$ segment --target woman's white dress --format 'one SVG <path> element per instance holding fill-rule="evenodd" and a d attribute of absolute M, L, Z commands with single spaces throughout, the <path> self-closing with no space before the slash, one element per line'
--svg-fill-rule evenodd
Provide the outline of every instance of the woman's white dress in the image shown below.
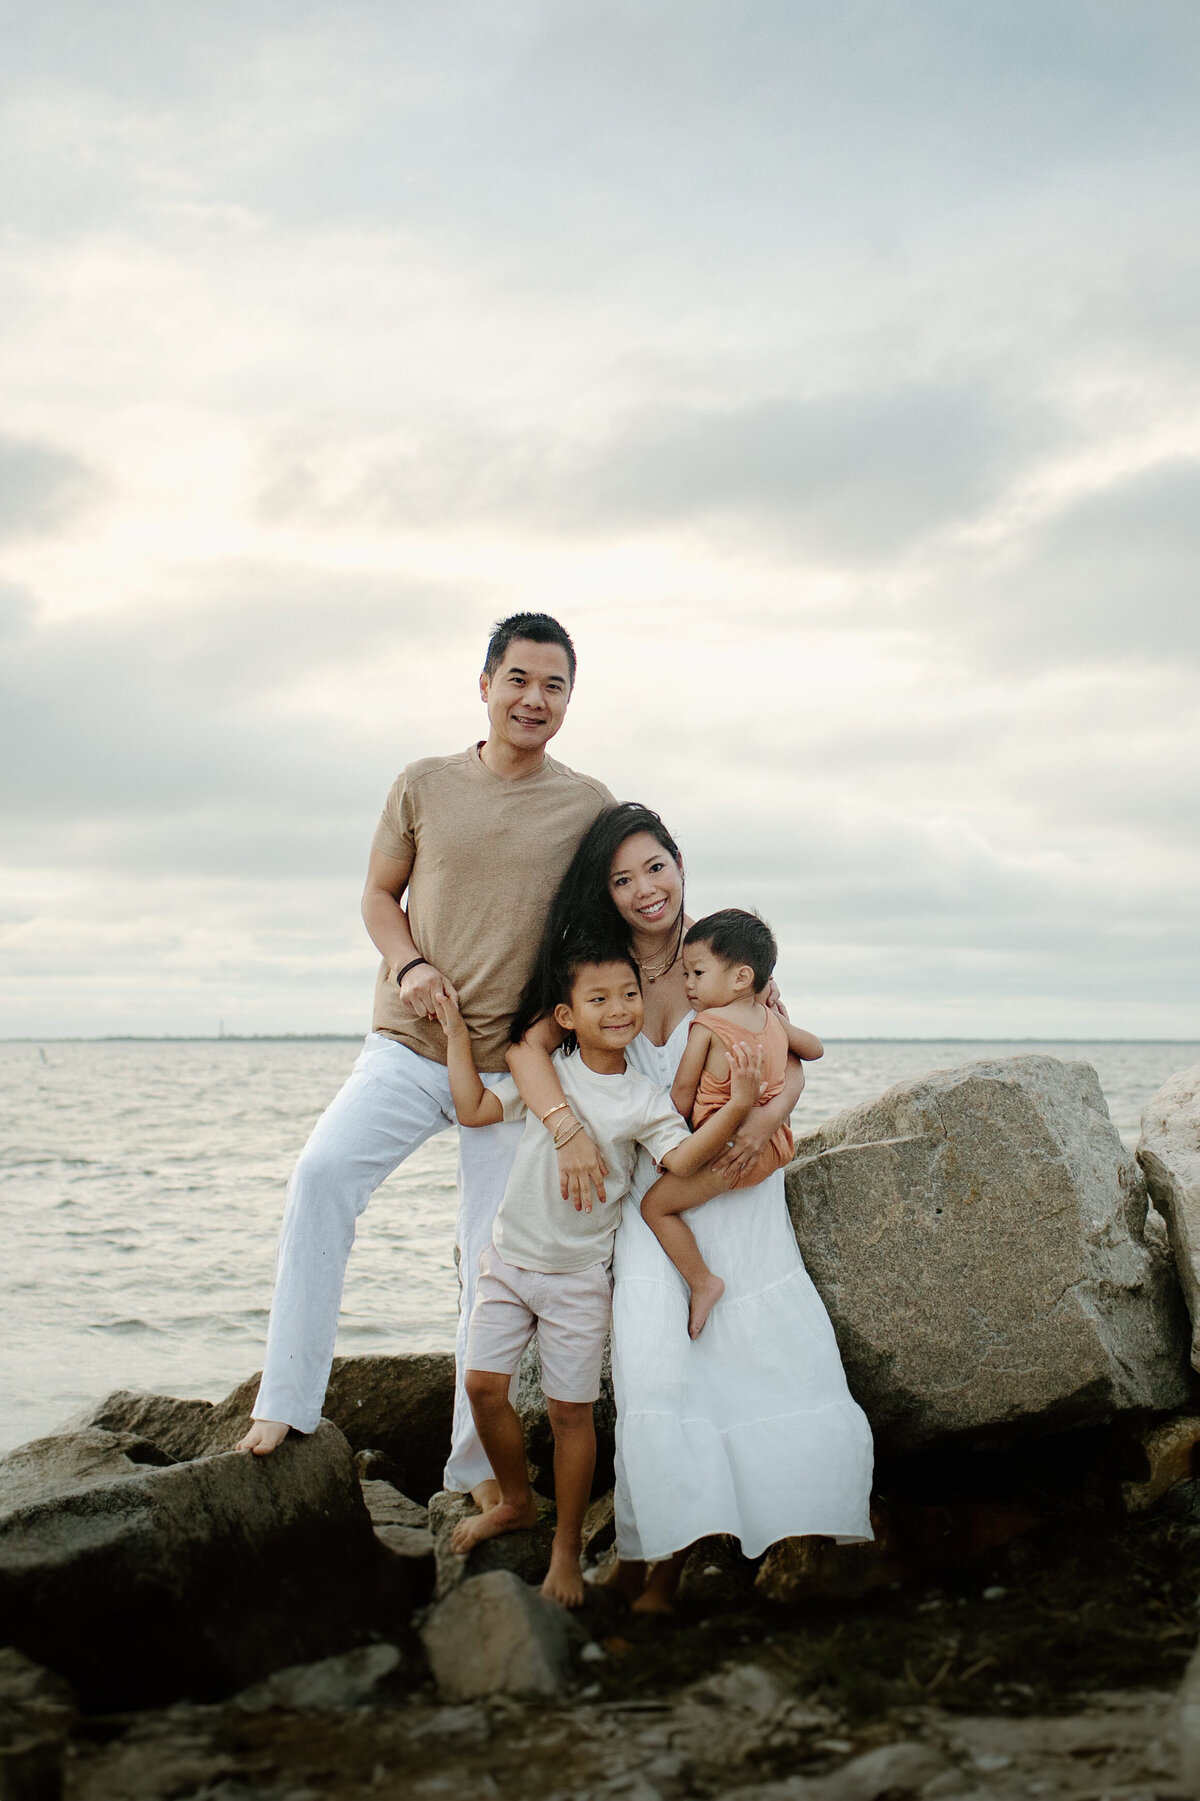
<path fill-rule="evenodd" d="M 719 1196 L 686 1216 L 706 1260 L 727 1286 L 698 1340 L 687 1337 L 687 1288 L 640 1217 L 639 1202 L 656 1173 L 643 1150 L 623 1212 L 614 1254 L 612 1362 L 617 1411 L 616 1545 L 622 1558 L 660 1559 L 710 1534 L 732 1534 L 751 1557 L 782 1537 L 821 1534 L 844 1540 L 869 1539 L 873 1446 L 867 1419 L 850 1395 L 828 1314 L 801 1260 L 787 1211 L 781 1170 L 756 1187 Z M 661 1048 L 641 1036 L 627 1049 L 628 1063 L 667 1089 L 672 1083 L 692 1019 L 688 1014 Z"/>

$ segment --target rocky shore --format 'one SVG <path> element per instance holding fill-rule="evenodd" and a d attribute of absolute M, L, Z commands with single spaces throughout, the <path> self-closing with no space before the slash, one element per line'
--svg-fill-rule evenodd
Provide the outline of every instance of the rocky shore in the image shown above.
<path fill-rule="evenodd" d="M 905 1797 L 1200 1795 L 1200 1665 L 1190 1665 L 1200 1624 L 1200 1411 L 1193 1332 L 1200 1286 L 1200 1068 L 1174 1077 L 1147 1108 L 1137 1159 L 1123 1149 L 1089 1066 L 1029 1056 L 968 1065 L 903 1084 L 800 1138 L 786 1184 L 797 1235 L 838 1334 L 849 1377 L 878 1434 L 874 1546 L 789 1539 L 752 1563 L 729 1540 L 706 1540 L 691 1553 L 674 1619 L 635 1618 L 599 1584 L 577 1617 L 540 1599 L 553 1521 L 548 1428 L 533 1358 L 520 1385 L 532 1467 L 545 1498 L 538 1527 L 455 1557 L 448 1536 L 470 1502 L 439 1492 L 454 1382 L 448 1354 L 336 1361 L 319 1430 L 260 1460 L 236 1454 L 258 1378 L 216 1404 L 117 1392 L 0 1463 L 0 1801 L 360 1797 L 472 1793 L 503 1797 L 869 1801 Z M 603 1447 L 587 1532 L 587 1561 L 599 1575 L 612 1553 L 612 1395 L 596 1409 Z"/>

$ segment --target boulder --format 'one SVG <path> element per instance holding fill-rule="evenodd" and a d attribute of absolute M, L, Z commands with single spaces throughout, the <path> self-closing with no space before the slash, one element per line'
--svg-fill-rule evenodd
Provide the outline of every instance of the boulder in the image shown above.
<path fill-rule="evenodd" d="M 191 1400 L 129 1390 L 116 1390 L 100 1401 L 87 1406 L 56 1429 L 62 1435 L 94 1428 L 114 1433 L 133 1434 L 157 1446 L 167 1460 L 183 1461 L 200 1454 L 214 1410 L 213 1403 L 206 1400 Z"/>
<path fill-rule="evenodd" d="M 1192 1327 L 1190 1355 L 1193 1368 L 1200 1369 L 1200 1064 L 1170 1078 L 1149 1102 L 1143 1115 L 1137 1153 L 1156 1210 L 1163 1216 Z"/>
<path fill-rule="evenodd" d="M 788 1203 L 805 1262 L 829 1310 L 851 1389 L 870 1417 L 881 1450 L 895 1453 L 962 1435 L 1006 1436 L 1104 1421 L 1120 1409 L 1170 1410 L 1188 1397 L 1185 1318 L 1170 1261 L 1146 1239 L 1147 1192 L 1138 1165 L 1121 1145 L 1091 1066 L 1031 1054 L 932 1072 L 836 1116 L 799 1140 L 787 1177 Z"/>
<path fill-rule="evenodd" d="M 487 1695 L 556 1696 L 565 1692 L 570 1682 L 571 1650 L 586 1639 L 581 1627 L 567 1611 L 547 1601 L 509 1570 L 496 1569 L 463 1581 L 428 1614 L 421 1635 L 441 1697 L 449 1701 L 470 1701 Z"/>
<path fill-rule="evenodd" d="M 290 1439 L 267 1459 L 235 1454 L 161 1467 L 137 1464 L 99 1476 L 90 1462 L 101 1436 L 120 1443 L 121 1435 L 86 1432 L 23 1448 L 0 1465 L 16 1464 L 27 1500 L 0 1514 L 0 1609 L 6 1638 L 28 1656 L 69 1680 L 89 1708 L 152 1705 L 184 1696 L 206 1699 L 228 1693 L 284 1665 L 341 1651 L 356 1641 L 380 1604 L 380 1556 L 348 1446 L 338 1430 L 324 1422 L 311 1437 Z M 44 1481 L 34 1488 L 39 1456 L 45 1460 Z"/>
<path fill-rule="evenodd" d="M 394 1526 L 426 1530 L 429 1525 L 429 1510 L 410 1500 L 389 1482 L 377 1479 L 369 1479 L 360 1481 L 362 1495 L 373 1524 L 377 1529 L 384 1526 Z"/>
<path fill-rule="evenodd" d="M 49 1671 L 30 1661 L 13 1647 L 0 1648 L 0 1801 L 57 1801 L 62 1792 L 65 1743 L 76 1718 L 75 1698 L 68 1685 Z"/>
<path fill-rule="evenodd" d="M 429 1509 L 430 1530 L 433 1536 L 437 1570 L 436 1593 L 440 1599 L 466 1580 L 490 1571 L 508 1571 L 526 1583 L 540 1584 L 549 1570 L 555 1515 L 552 1502 L 537 1496 L 538 1524 L 532 1529 L 502 1534 L 476 1545 L 465 1557 L 453 1552 L 450 1541 L 455 1525 L 479 1511 L 469 1495 L 443 1491 L 431 1497 Z"/>
<path fill-rule="evenodd" d="M 333 1363 L 322 1415 L 336 1425 L 356 1452 L 374 1453 L 397 1488 L 423 1501 L 439 1487 L 450 1442 L 454 1387 L 453 1353 L 415 1353 L 338 1358 Z M 76 1415 L 58 1430 L 68 1432 L 91 1426 L 144 1436 L 177 1461 L 192 1460 L 232 1450 L 249 1427 L 261 1376 L 256 1372 L 216 1404 L 121 1390 Z"/>
<path fill-rule="evenodd" d="M 339 1656 L 282 1669 L 236 1696 L 233 1704 L 247 1713 L 276 1709 L 316 1712 L 334 1712 L 385 1701 L 411 1684 L 404 1651 L 396 1644 L 380 1643 L 360 1647 Z"/>
<path fill-rule="evenodd" d="M 114 1432 L 92 1427 L 73 1433 L 59 1433 L 19 1446 L 0 1460 L 0 1514 L 33 1504 L 46 1496 L 86 1488 L 137 1472 L 141 1467 L 164 1467 L 173 1461 L 156 1446 L 128 1432 Z"/>

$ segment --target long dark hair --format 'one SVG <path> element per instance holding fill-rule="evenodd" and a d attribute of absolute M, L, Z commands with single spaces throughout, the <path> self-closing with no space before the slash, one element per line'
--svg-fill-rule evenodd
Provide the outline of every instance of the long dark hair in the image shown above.
<path fill-rule="evenodd" d="M 510 1027 L 510 1042 L 517 1043 L 537 1020 L 550 1013 L 562 997 L 565 969 L 573 962 L 631 958 L 633 932 L 616 908 L 609 891 L 609 875 L 616 852 L 627 839 L 642 832 L 649 833 L 677 863 L 681 863 L 679 848 L 658 814 L 639 802 L 622 802 L 601 812 L 583 837 L 552 900 L 534 965 Z"/>

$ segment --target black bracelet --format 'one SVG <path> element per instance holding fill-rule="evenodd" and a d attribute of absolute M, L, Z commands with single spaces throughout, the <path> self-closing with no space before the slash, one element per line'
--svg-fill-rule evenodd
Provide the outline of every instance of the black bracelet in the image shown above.
<path fill-rule="evenodd" d="M 402 983 L 404 977 L 414 968 L 428 962 L 425 958 L 418 956 L 412 960 L 397 972 L 396 979 L 398 986 Z"/>

